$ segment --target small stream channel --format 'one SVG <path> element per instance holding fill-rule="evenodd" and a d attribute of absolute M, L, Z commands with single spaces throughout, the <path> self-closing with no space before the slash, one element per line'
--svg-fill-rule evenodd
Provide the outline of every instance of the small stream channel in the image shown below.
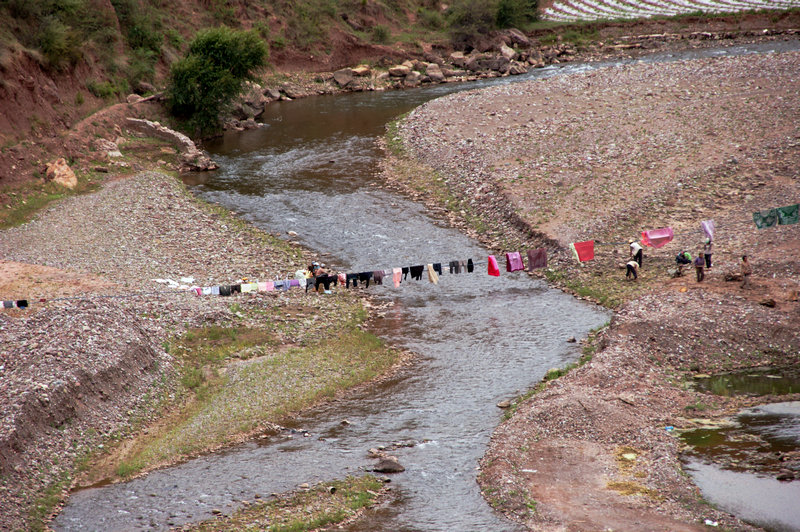
<path fill-rule="evenodd" d="M 523 274 L 503 274 L 499 279 L 486 276 L 484 265 L 471 274 L 443 275 L 438 285 L 408 280 L 398 289 L 386 285 L 368 288 L 392 307 L 374 326 L 381 337 L 421 355 L 412 369 L 344 401 L 322 407 L 296 419 L 296 428 L 309 431 L 310 437 L 284 435 L 248 443 L 168 468 L 129 482 L 75 492 L 52 525 L 55 530 L 109 530 L 162 529 L 211 517 L 213 508 L 229 514 L 245 500 L 363 471 L 372 464 L 366 450 L 395 442 L 414 442 L 393 451 L 407 471 L 392 477 L 397 502 L 370 514 L 351 530 L 516 530 L 516 526 L 496 515 L 479 494 L 475 468 L 501 415 L 496 403 L 529 389 L 551 368 L 563 366 L 579 357 L 579 348 L 565 339 L 581 336 L 610 319 L 607 310 L 577 300 Z M 475 242 L 430 218 L 422 206 L 380 188 L 375 170 L 380 153 L 374 145 L 390 120 L 430 99 L 458 90 L 588 70 L 613 63 L 596 63 L 540 69 L 528 75 L 460 85 L 448 84 L 418 90 L 319 97 L 271 104 L 263 118 L 267 128 L 227 136 L 208 146 L 221 170 L 191 184 L 200 198 L 223 205 L 268 232 L 296 231 L 303 244 L 321 253 L 323 261 L 342 271 L 363 271 L 431 262 L 485 258 L 488 252 Z M 768 46 L 692 52 L 685 57 L 767 52 Z M 659 62 L 683 57 L 671 53 L 650 58 Z M 795 41 L 770 45 L 780 49 L 799 48 Z"/>

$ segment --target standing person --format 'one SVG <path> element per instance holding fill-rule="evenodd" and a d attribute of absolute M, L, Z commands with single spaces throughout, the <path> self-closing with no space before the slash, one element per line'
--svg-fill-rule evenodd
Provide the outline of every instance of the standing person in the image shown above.
<path fill-rule="evenodd" d="M 626 280 L 632 276 L 635 282 L 638 278 L 638 273 L 639 263 L 635 259 L 631 259 L 626 265 Z"/>
<path fill-rule="evenodd" d="M 743 280 L 740 288 L 744 289 L 750 287 L 750 278 L 752 274 L 752 268 L 748 260 L 748 256 L 743 254 L 741 261 L 741 271 Z"/>
<path fill-rule="evenodd" d="M 696 271 L 697 283 L 702 282 L 704 278 L 704 270 L 705 262 L 704 257 L 699 252 L 697 256 L 694 260 L 694 264 Z"/>
<path fill-rule="evenodd" d="M 705 267 L 709 269 L 711 268 L 712 252 L 712 242 L 710 238 L 705 238 L 703 250 L 705 261 Z"/>
<path fill-rule="evenodd" d="M 630 248 L 629 256 L 638 263 L 638 267 L 642 267 L 643 251 L 642 246 L 634 239 L 629 240 Z"/>

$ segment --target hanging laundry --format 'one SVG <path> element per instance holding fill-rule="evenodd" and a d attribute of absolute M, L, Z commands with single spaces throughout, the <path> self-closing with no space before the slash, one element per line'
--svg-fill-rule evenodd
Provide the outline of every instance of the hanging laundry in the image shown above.
<path fill-rule="evenodd" d="M 15 304 L 15 302 L 13 301 L 3 301 L 3 308 L 7 309 L 14 308 Z"/>
<path fill-rule="evenodd" d="M 231 285 L 231 294 L 241 293 L 241 284 L 234 284 L 236 285 Z"/>
<path fill-rule="evenodd" d="M 211 294 L 214 295 L 220 295 L 220 286 L 216 285 L 211 287 Z"/>
<path fill-rule="evenodd" d="M 227 285 L 219 286 L 220 290 L 220 295 L 223 296 L 231 296 L 232 294 L 232 290 L 231 286 Z"/>
<path fill-rule="evenodd" d="M 450 261 L 449 264 L 449 273 L 452 274 L 459 274 L 460 272 L 460 266 L 459 261 Z"/>
<path fill-rule="evenodd" d="M 330 275 L 322 274 L 324 275 L 318 275 L 315 279 L 314 286 L 317 292 L 321 283 L 325 291 L 329 291 L 331 283 L 338 284 L 338 275 Z"/>
<path fill-rule="evenodd" d="M 403 276 L 403 280 L 407 280 L 408 275 L 410 271 L 410 267 L 402 267 L 401 269 Z"/>
<path fill-rule="evenodd" d="M 500 276 L 500 271 L 496 259 L 492 254 L 488 258 L 488 275 L 493 276 Z"/>
<path fill-rule="evenodd" d="M 202 289 L 199 287 L 193 287 L 189 289 L 191 290 L 190 291 L 194 293 L 195 295 L 200 296 L 202 295 Z"/>
<path fill-rule="evenodd" d="M 433 263 L 432 265 L 435 272 L 437 272 L 440 276 L 442 273 L 442 267 L 441 263 Z"/>
<path fill-rule="evenodd" d="M 274 281 L 274 289 L 277 290 L 283 290 L 284 288 L 284 281 L 280 280 L 278 281 Z"/>
<path fill-rule="evenodd" d="M 241 289 L 242 293 L 246 293 L 257 292 L 258 288 L 258 284 L 256 283 L 244 283 L 241 285 Z"/>
<path fill-rule="evenodd" d="M 376 285 L 382 285 L 383 283 L 384 271 L 382 270 L 377 270 L 373 272 L 373 278 Z"/>
<path fill-rule="evenodd" d="M 701 227 L 707 238 L 713 241 L 714 240 L 715 226 L 713 220 L 709 220 L 705 221 L 701 221 Z"/>
<path fill-rule="evenodd" d="M 421 265 L 417 265 L 415 266 L 411 266 L 410 268 L 410 272 L 412 279 L 417 280 L 421 280 L 424 269 L 425 271 L 425 266 Z"/>
<path fill-rule="evenodd" d="M 267 282 L 259 282 L 258 285 L 258 292 L 267 292 Z"/>
<path fill-rule="evenodd" d="M 365 283 L 365 288 L 369 288 L 370 280 L 371 280 L 373 276 L 373 272 L 360 272 L 358 275 L 358 280 L 363 283 Z"/>
<path fill-rule="evenodd" d="M 788 206 L 777 208 L 778 218 L 778 224 L 783 225 L 797 224 L 800 220 L 800 204 L 796 204 Z"/>
<path fill-rule="evenodd" d="M 348 273 L 350 274 L 346 274 L 346 288 L 350 289 L 350 284 L 352 281 L 354 289 L 357 285 L 358 281 L 358 274 L 352 273 Z"/>
<path fill-rule="evenodd" d="M 545 248 L 539 248 L 535 249 L 529 250 L 527 252 L 529 264 L 528 265 L 528 270 L 531 271 L 534 269 L 546 267 L 547 263 L 547 257 Z"/>
<path fill-rule="evenodd" d="M 589 261 L 594 259 L 594 243 L 593 239 L 588 241 L 571 243 L 570 246 L 577 260 L 581 262 Z"/>
<path fill-rule="evenodd" d="M 392 272 L 393 282 L 395 288 L 399 288 L 401 282 L 402 276 L 402 269 L 400 268 L 393 268 Z"/>
<path fill-rule="evenodd" d="M 213 295 L 212 294 L 212 287 L 203 287 L 202 290 L 202 295 L 207 296 Z"/>
<path fill-rule="evenodd" d="M 524 265 L 520 252 L 511 252 L 506 254 L 506 268 L 507 272 L 512 272 L 517 271 L 524 270 Z"/>
<path fill-rule="evenodd" d="M 300 280 L 296 279 L 291 279 L 289 282 L 289 287 L 298 287 L 301 285 Z"/>
<path fill-rule="evenodd" d="M 466 261 L 461 260 L 463 261 L 459 261 L 459 271 L 461 271 L 466 272 L 467 268 L 466 263 Z"/>
<path fill-rule="evenodd" d="M 467 271 L 468 273 L 472 273 L 474 270 L 474 264 L 472 259 L 468 259 L 467 264 Z"/>
<path fill-rule="evenodd" d="M 27 308 L 28 306 L 28 301 L 24 299 L 22 300 L 17 300 L 15 303 L 15 304 L 17 308 Z"/>
<path fill-rule="evenodd" d="M 342 273 L 338 273 L 338 283 L 345 285 L 346 283 L 346 274 Z"/>
<path fill-rule="evenodd" d="M 435 268 L 435 264 L 427 264 L 427 268 L 428 278 L 431 283 L 438 284 L 438 275 Z M 439 266 L 441 267 L 440 263 Z"/>
<path fill-rule="evenodd" d="M 642 232 L 642 244 L 656 248 L 660 248 L 673 240 L 674 236 L 673 229 L 670 227 L 663 228 L 652 230 Z"/>
<path fill-rule="evenodd" d="M 778 220 L 778 213 L 777 209 L 770 209 L 770 210 L 755 212 L 753 214 L 753 219 L 755 224 L 758 229 L 775 226 Z"/>
<path fill-rule="evenodd" d="M 274 286 L 274 282 L 266 282 L 266 290 L 267 292 L 274 291 L 275 287 Z"/>

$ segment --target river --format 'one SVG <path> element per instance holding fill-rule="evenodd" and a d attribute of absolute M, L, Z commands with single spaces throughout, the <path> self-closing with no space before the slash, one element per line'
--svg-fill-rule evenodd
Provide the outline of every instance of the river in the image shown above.
<path fill-rule="evenodd" d="M 199 458 L 123 483 L 75 492 L 52 525 L 55 530 L 103 530 L 162 529 L 211 517 L 213 508 L 229 513 L 245 500 L 293 489 L 300 485 L 358 474 L 371 465 L 367 449 L 396 442 L 412 442 L 393 451 L 407 471 L 392 477 L 396 502 L 370 513 L 352 530 L 516 530 L 516 525 L 495 514 L 482 498 L 476 482 L 477 464 L 502 413 L 495 404 L 531 388 L 547 371 L 578 359 L 580 347 L 565 340 L 582 337 L 611 317 L 606 310 L 571 297 L 519 272 L 489 278 L 483 264 L 473 274 L 442 275 L 439 285 L 407 280 L 397 289 L 387 285 L 369 287 L 389 309 L 374 325 L 377 335 L 420 354 L 413 367 L 385 383 L 299 417 L 295 428 L 308 431 L 309 437 L 288 434 L 251 442 Z M 457 90 L 585 71 L 613 63 L 594 63 L 538 69 L 527 75 L 465 84 L 446 84 L 416 90 L 338 95 L 271 104 L 262 118 L 266 128 L 226 136 L 207 146 L 221 169 L 193 183 L 192 189 L 200 198 L 226 206 L 254 224 L 271 232 L 295 231 L 304 245 L 320 253 L 325 263 L 344 271 L 361 271 L 465 259 L 485 260 L 487 253 L 479 244 L 427 215 L 424 207 L 381 188 L 377 170 L 380 153 L 375 142 L 389 121 L 430 99 Z M 763 52 L 761 47 L 706 50 L 686 56 Z M 676 54 L 648 57 L 650 61 L 679 60 Z"/>

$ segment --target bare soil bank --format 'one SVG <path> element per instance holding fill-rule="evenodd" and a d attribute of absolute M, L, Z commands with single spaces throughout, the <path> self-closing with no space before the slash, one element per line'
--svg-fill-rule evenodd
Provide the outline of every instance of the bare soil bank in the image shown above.
<path fill-rule="evenodd" d="M 800 307 L 797 301 L 800 224 L 756 230 L 750 212 L 797 202 L 800 192 L 797 169 L 800 158 L 798 52 L 650 65 L 636 65 L 452 95 L 426 104 L 401 122 L 389 145 L 400 143 L 408 158 L 387 161 L 386 173 L 390 180 L 449 209 L 451 217 L 499 252 L 545 245 L 549 252 L 547 277 L 573 292 L 618 308 L 591 361 L 550 384 L 519 406 L 511 419 L 499 427 L 483 460 L 480 482 L 487 500 L 499 510 L 536 530 L 664 529 L 700 530 L 706 517 L 738 530 L 750 526 L 705 504 L 679 463 L 680 444 L 664 427 L 690 427 L 699 410 L 704 417 L 723 416 L 754 400 L 719 398 L 690 390 L 691 375 L 764 365 L 793 366 L 800 364 Z M 678 232 L 699 230 L 699 221 L 713 218 L 718 228 L 712 267 L 703 283 L 696 283 L 693 273 L 672 280 L 667 273 L 675 254 L 684 248 L 696 255 L 703 233 L 682 235 L 660 250 L 648 248 L 639 282 L 626 282 L 619 265 L 628 259 L 627 240 L 642 230 L 670 226 Z M 621 244 L 596 247 L 596 260 L 579 265 L 565 249 L 569 242 L 591 239 Z M 738 257 L 745 252 L 756 266 L 754 287 L 744 290 L 723 278 L 737 269 Z M 420 186 L 434 175 L 433 186 Z M 768 396 L 759 401 L 787 400 Z"/>

